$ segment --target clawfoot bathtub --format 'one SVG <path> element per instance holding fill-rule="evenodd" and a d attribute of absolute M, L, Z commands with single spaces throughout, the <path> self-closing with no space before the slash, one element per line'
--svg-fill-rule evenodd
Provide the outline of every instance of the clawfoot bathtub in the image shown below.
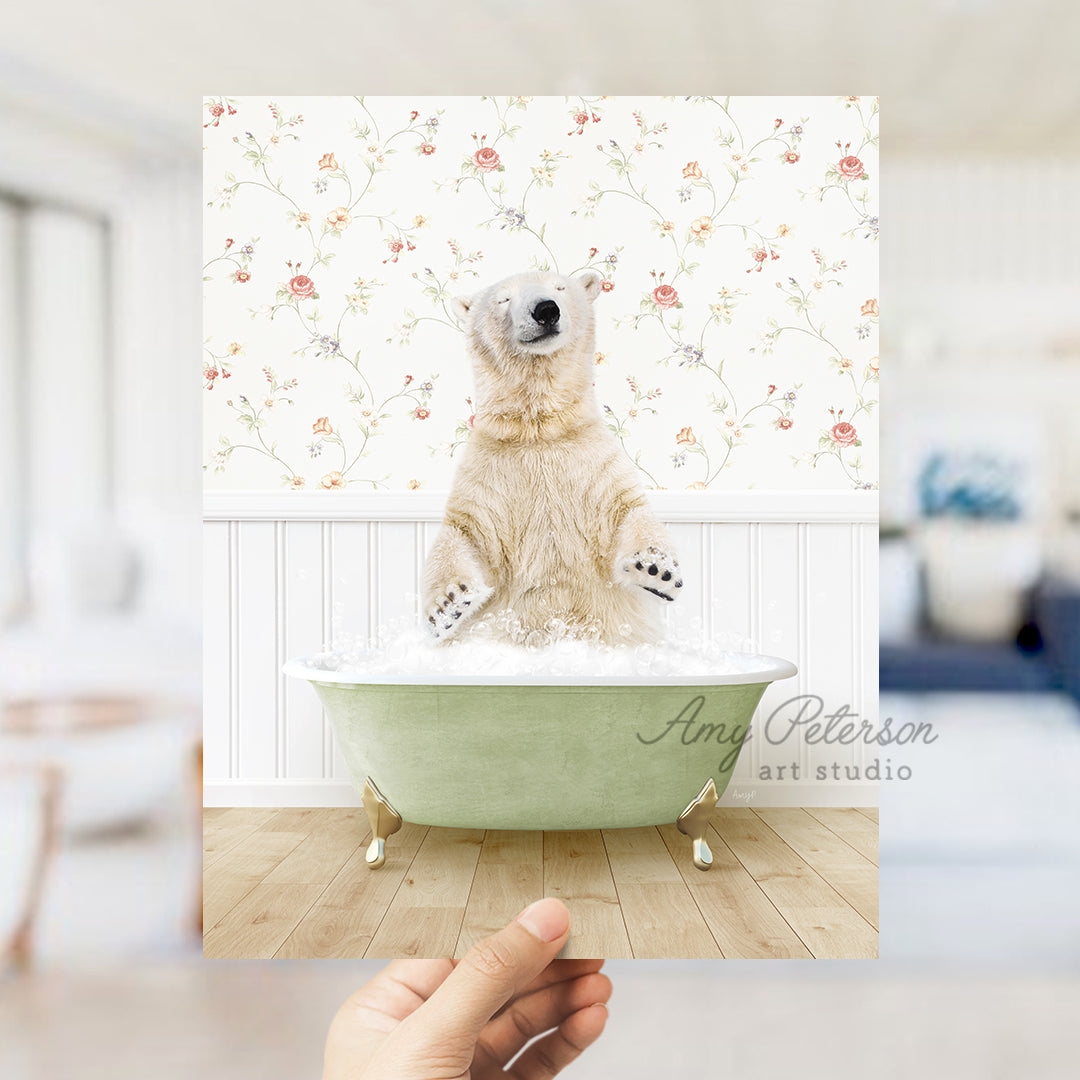
<path fill-rule="evenodd" d="M 374 835 L 366 857 L 372 869 L 384 864 L 386 839 L 406 820 L 419 824 L 466 828 L 553 830 L 633 827 L 675 822 L 693 843 L 695 866 L 706 871 L 713 861 L 705 837 L 709 819 L 733 772 L 752 714 L 769 683 L 795 675 L 793 663 L 759 655 L 737 673 L 711 676 L 604 677 L 513 676 L 432 676 L 426 681 L 321 669 L 319 657 L 289 661 L 284 673 L 311 681 L 336 732 L 353 783 L 361 793 Z"/>

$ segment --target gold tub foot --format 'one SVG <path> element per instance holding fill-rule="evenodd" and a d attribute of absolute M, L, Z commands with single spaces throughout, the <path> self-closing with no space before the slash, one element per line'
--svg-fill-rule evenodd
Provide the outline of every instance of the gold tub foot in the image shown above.
<path fill-rule="evenodd" d="M 372 831 L 373 837 L 365 856 L 368 866 L 373 869 L 381 867 L 385 861 L 385 845 L 387 838 L 401 828 L 402 819 L 377 788 L 370 778 L 366 776 L 362 792 L 362 803 L 366 811 Z"/>
<path fill-rule="evenodd" d="M 699 870 L 706 871 L 711 868 L 713 860 L 712 854 L 705 839 L 707 828 L 719 798 L 714 782 L 711 777 L 698 795 L 679 816 L 676 823 L 678 830 L 691 838 L 693 847 L 693 863 Z"/>

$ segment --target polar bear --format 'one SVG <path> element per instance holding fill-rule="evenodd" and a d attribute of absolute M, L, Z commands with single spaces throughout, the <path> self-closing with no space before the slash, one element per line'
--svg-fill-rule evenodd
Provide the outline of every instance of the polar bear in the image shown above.
<path fill-rule="evenodd" d="M 573 278 L 542 271 L 514 275 L 472 296 L 454 298 L 452 308 L 464 330 L 476 380 L 473 430 L 456 470 L 442 525 L 424 567 L 424 612 L 431 631 L 440 642 L 462 634 L 481 610 L 512 613 L 516 640 L 541 641 L 561 624 L 610 644 L 653 641 L 659 636 L 658 610 L 678 596 L 684 585 L 669 535 L 650 513 L 637 471 L 602 418 L 593 389 L 595 325 L 593 303 L 601 291 L 601 277 L 591 270 Z"/>

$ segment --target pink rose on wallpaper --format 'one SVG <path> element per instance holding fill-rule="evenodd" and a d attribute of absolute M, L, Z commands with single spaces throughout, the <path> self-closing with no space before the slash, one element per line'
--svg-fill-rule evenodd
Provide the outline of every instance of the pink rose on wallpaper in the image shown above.
<path fill-rule="evenodd" d="M 582 111 L 576 111 L 573 115 L 573 124 L 577 125 L 577 131 L 571 131 L 566 134 L 570 135 L 579 135 L 583 134 L 585 125 L 590 122 L 590 113 Z M 596 123 L 600 121 L 600 117 L 594 113 L 591 116 L 592 122 Z"/>
<path fill-rule="evenodd" d="M 676 436 L 676 442 L 680 445 L 696 445 L 697 439 L 693 432 L 691 427 L 688 426 L 681 429 Z"/>
<path fill-rule="evenodd" d="M 299 299 L 306 299 L 312 297 L 315 291 L 315 285 L 313 281 L 305 275 L 297 275 L 290 280 L 287 287 L 290 292 Z"/>
<path fill-rule="evenodd" d="M 473 154 L 473 159 L 477 167 L 484 172 L 489 172 L 497 170 L 500 165 L 500 159 L 498 154 L 492 147 L 482 147 Z"/>
<path fill-rule="evenodd" d="M 318 434 L 326 434 L 328 435 L 333 433 L 333 429 L 327 417 L 320 417 L 312 427 L 313 433 Z"/>
<path fill-rule="evenodd" d="M 858 157 L 850 155 L 841 159 L 838 164 L 838 168 L 842 176 L 848 180 L 855 180 L 860 178 L 864 172 L 864 165 Z"/>
<path fill-rule="evenodd" d="M 324 476 L 320 483 L 323 488 L 329 490 L 341 490 L 347 488 L 347 482 L 340 471 L 332 471 Z"/>
<path fill-rule="evenodd" d="M 776 422 L 776 426 L 781 430 L 789 430 L 793 425 L 793 421 L 787 417 L 779 417 Z"/>
<path fill-rule="evenodd" d="M 299 490 L 305 487 L 305 478 L 297 475 L 290 476 L 289 484 L 290 488 Z"/>
<path fill-rule="evenodd" d="M 251 275 L 249 271 L 241 269 L 236 271 L 234 275 L 235 281 L 239 283 L 245 283 L 251 280 Z"/>
<path fill-rule="evenodd" d="M 429 142 L 422 142 L 419 147 L 419 152 L 425 156 L 429 156 L 435 153 L 436 149 L 435 145 Z"/>
<path fill-rule="evenodd" d="M 698 161 L 689 161 L 682 171 L 683 178 L 692 179 L 701 179 L 703 175 L 702 171 L 699 165 Z"/>
<path fill-rule="evenodd" d="M 336 171 L 339 167 L 334 154 L 331 152 L 323 155 L 319 162 L 319 170 L 325 170 Z"/>
<path fill-rule="evenodd" d="M 784 163 L 797 163 L 800 159 L 800 154 L 792 150 L 787 150 L 783 156 Z"/>
<path fill-rule="evenodd" d="M 849 446 L 856 442 L 857 436 L 856 429 L 850 423 L 844 422 L 840 422 L 833 426 L 830 433 L 834 443 L 840 446 Z"/>
<path fill-rule="evenodd" d="M 670 285 L 660 285 L 652 291 L 652 298 L 657 305 L 665 310 L 673 307 L 679 302 L 679 296 L 676 290 Z"/>
<path fill-rule="evenodd" d="M 413 415 L 416 419 L 423 420 L 427 419 L 430 415 L 430 411 L 422 406 L 418 406 L 415 410 Z"/>
<path fill-rule="evenodd" d="M 861 307 L 860 313 L 865 316 L 878 317 L 879 313 L 877 298 L 867 300 Z"/>
<path fill-rule="evenodd" d="M 601 288 L 603 292 L 610 292 L 614 290 L 615 286 L 614 282 L 608 279 L 606 279 L 601 282 Z"/>

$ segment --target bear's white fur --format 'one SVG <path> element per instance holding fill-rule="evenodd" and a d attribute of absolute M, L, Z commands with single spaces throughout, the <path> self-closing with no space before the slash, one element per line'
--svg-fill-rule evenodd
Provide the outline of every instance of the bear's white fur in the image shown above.
<path fill-rule="evenodd" d="M 591 270 L 574 279 L 540 271 L 515 275 L 473 296 L 455 299 L 452 306 L 466 333 L 476 384 L 474 428 L 456 471 L 443 522 L 425 567 L 425 614 L 432 632 L 440 641 L 459 634 L 480 610 L 512 611 L 517 638 L 544 639 L 557 620 L 609 643 L 651 641 L 658 636 L 658 610 L 682 590 L 682 577 L 668 535 L 651 514 L 635 468 L 603 420 L 593 389 L 595 330 L 593 302 L 601 291 L 601 278 Z"/>

